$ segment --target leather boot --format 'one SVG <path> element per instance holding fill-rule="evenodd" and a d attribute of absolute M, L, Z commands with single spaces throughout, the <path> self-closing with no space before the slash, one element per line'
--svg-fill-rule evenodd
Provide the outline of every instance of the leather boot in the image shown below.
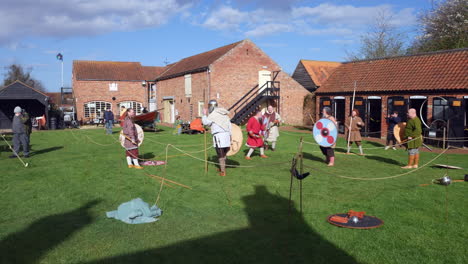
<path fill-rule="evenodd" d="M 412 169 L 413 167 L 414 162 L 415 158 L 415 155 L 409 155 L 408 158 L 408 164 L 406 166 L 400 167 L 403 169 Z"/>
<path fill-rule="evenodd" d="M 414 161 L 412 168 L 418 168 L 419 158 L 419 153 L 414 155 L 415 156 Z"/>

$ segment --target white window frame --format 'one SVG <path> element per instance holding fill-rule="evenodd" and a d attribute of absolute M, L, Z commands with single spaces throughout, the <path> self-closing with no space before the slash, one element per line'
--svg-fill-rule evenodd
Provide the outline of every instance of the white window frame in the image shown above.
<path fill-rule="evenodd" d="M 201 116 L 199 117 L 203 116 L 204 105 L 204 101 L 199 101 L 198 104 L 198 116 Z"/>
<path fill-rule="evenodd" d="M 130 108 L 134 109 L 136 115 L 138 115 L 142 113 L 143 108 L 143 104 L 139 102 L 135 101 L 123 101 L 118 103 L 118 107 L 120 110 L 121 106 L 125 106 L 126 109 Z"/>
<path fill-rule="evenodd" d="M 104 111 L 108 108 L 110 108 L 112 112 L 112 105 L 110 102 L 102 101 L 91 101 L 84 104 L 84 108 L 83 109 L 85 118 L 92 118 L 90 119 L 103 118 L 104 116 Z"/>
<path fill-rule="evenodd" d="M 192 76 L 191 74 L 187 74 L 184 76 L 185 86 L 185 97 L 191 97 L 192 95 Z"/>

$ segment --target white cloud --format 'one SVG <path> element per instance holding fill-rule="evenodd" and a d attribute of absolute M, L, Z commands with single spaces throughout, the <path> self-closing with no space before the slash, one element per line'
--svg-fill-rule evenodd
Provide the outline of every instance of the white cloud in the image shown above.
<path fill-rule="evenodd" d="M 214 12 L 212 12 L 203 24 L 206 27 L 217 30 L 237 30 L 241 24 L 245 22 L 248 18 L 248 12 L 241 12 L 240 10 L 230 7 L 226 6 L 222 6 Z"/>
<path fill-rule="evenodd" d="M 306 35 L 331 35 L 343 37 L 355 34 L 359 34 L 375 21 L 376 17 L 383 12 L 387 17 L 391 17 L 391 24 L 398 26 L 403 26 L 414 25 L 416 18 L 413 9 L 408 8 L 397 11 L 390 5 L 385 4 L 376 6 L 358 7 L 351 5 L 337 5 L 324 3 L 316 6 L 292 6 L 296 1 L 292 0 L 285 3 L 283 9 L 269 8 L 265 4 L 260 8 L 246 11 L 233 7 L 224 5 L 218 8 L 212 9 L 207 15 L 203 16 L 205 20 L 201 25 L 214 30 L 225 31 L 230 31 L 234 30 L 242 32 L 246 37 L 261 37 L 278 33 L 291 32 Z M 247 0 L 237 0 L 236 3 L 245 3 Z M 261 0 L 257 0 L 253 2 L 265 2 Z"/>
<path fill-rule="evenodd" d="M 259 37 L 267 35 L 271 35 L 285 32 L 289 32 L 292 31 L 292 26 L 285 24 L 277 24 L 271 23 L 273 24 L 267 24 L 261 25 L 253 29 L 246 32 L 245 33 L 246 36 L 253 37 Z"/>
<path fill-rule="evenodd" d="M 23 37 L 38 36 L 53 37 L 57 38 L 80 35 L 95 35 L 114 31 L 129 30 L 162 25 L 175 15 L 183 12 L 192 4 L 173 0 L 160 0 L 156 1 L 146 0 L 115 0 L 111 1 L 103 0 L 86 1 L 78 0 L 61 1 L 51 0 L 38 1 L 30 0 L 3 0 L 0 12 L 0 43 L 6 44 L 15 42 Z"/>

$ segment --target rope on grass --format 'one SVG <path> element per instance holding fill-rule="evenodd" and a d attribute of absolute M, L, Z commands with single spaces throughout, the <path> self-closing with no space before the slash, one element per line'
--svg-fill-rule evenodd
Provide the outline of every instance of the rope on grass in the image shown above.
<path fill-rule="evenodd" d="M 282 162 L 266 164 L 258 165 L 232 165 L 226 164 L 226 167 L 248 168 L 262 167 L 275 165 L 286 164 L 291 162 L 289 161 L 285 162 Z M 182 153 L 183 153 L 192 158 L 203 162 L 207 162 L 214 165 L 220 165 L 220 163 L 214 162 L 207 160 L 199 158 L 188 153 L 172 145 L 171 146 L 171 147 Z"/>
<path fill-rule="evenodd" d="M 331 173 L 329 173 L 315 167 L 313 167 L 309 165 L 304 165 L 305 167 L 312 168 L 316 170 L 320 171 L 323 173 L 327 173 L 333 176 L 340 177 L 338 178 L 343 178 L 353 180 L 371 181 L 374 180 L 383 180 L 396 178 L 404 176 L 415 172 L 427 166 L 436 160 L 446 152 L 449 148 L 446 148 L 446 149 L 428 162 L 422 165 L 417 168 L 404 173 L 399 174 L 390 176 L 375 178 L 369 178 L 353 177 L 342 175 Z"/>
<path fill-rule="evenodd" d="M 167 176 L 167 168 L 168 154 L 168 150 L 170 145 L 169 143 L 166 147 L 166 152 L 165 150 L 166 155 L 164 167 L 163 174 L 164 175 L 161 180 L 161 184 L 160 187 L 156 200 L 154 204 L 155 204 L 156 206 L 159 201 L 162 190 L 164 185 L 165 179 Z"/>

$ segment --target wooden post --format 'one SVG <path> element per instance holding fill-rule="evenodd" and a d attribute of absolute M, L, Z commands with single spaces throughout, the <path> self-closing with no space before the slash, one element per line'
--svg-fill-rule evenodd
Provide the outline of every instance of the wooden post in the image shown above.
<path fill-rule="evenodd" d="M 302 176 L 303 172 L 303 151 L 302 153 L 303 147 L 303 137 L 300 138 L 299 153 L 299 157 L 298 155 L 299 161 L 299 172 Z M 300 211 L 302 215 L 302 180 L 299 181 L 300 189 Z"/>
<path fill-rule="evenodd" d="M 350 143 L 351 132 L 352 120 L 352 112 L 354 108 L 355 101 L 356 85 L 356 81 L 354 82 L 353 97 L 352 101 L 351 112 L 350 123 L 348 128 L 347 149 L 347 154 L 349 149 Z"/>
<path fill-rule="evenodd" d="M 207 138 L 206 133 L 207 135 L 207 131 L 205 131 L 204 134 L 204 151 L 205 167 L 205 173 L 209 172 L 208 171 L 208 162 L 207 158 L 208 160 L 207 149 Z"/>
<path fill-rule="evenodd" d="M 446 143 L 446 129 L 444 126 L 443 131 L 443 149 L 445 149 Z"/>

